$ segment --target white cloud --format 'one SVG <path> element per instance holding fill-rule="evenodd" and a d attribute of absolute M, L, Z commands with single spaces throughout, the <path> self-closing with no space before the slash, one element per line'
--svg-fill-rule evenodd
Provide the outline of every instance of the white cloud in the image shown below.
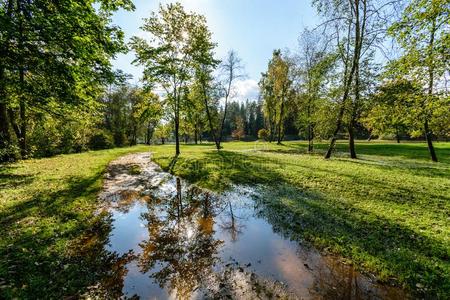
<path fill-rule="evenodd" d="M 259 92 L 259 88 L 258 83 L 256 80 L 252 79 L 247 79 L 243 80 L 235 81 L 234 86 L 234 92 L 233 99 L 231 100 L 242 102 L 246 101 L 247 99 L 250 100 L 256 101 L 258 98 Z"/>

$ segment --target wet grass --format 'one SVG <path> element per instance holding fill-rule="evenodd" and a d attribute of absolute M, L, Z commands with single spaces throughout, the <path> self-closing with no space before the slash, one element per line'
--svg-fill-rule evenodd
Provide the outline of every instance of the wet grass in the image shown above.
<path fill-rule="evenodd" d="M 103 247 L 109 232 L 109 224 L 102 216 L 94 216 L 97 200 L 97 195 L 101 188 L 104 170 L 110 161 L 126 153 L 148 151 L 148 146 L 138 146 L 130 148 L 121 148 L 58 156 L 51 158 L 24 161 L 7 165 L 0 165 L 0 225 L 1 229 L 0 242 L 0 298 L 5 299 L 13 298 L 22 299 L 60 299 L 64 296 L 77 295 L 99 279 L 110 273 L 113 265 L 120 264 L 123 259 L 105 251 Z"/>
<path fill-rule="evenodd" d="M 307 144 L 300 142 L 288 142 L 279 146 L 260 142 L 252 143 L 241 142 L 225 143 L 222 152 L 215 151 L 213 145 L 205 146 L 186 145 L 182 147 L 182 154 L 174 160 L 173 145 L 153 146 L 154 158 L 162 167 L 201 186 L 220 191 L 225 189 L 233 183 L 246 184 L 262 184 L 268 187 L 267 192 L 259 200 L 267 217 L 275 227 L 288 231 L 290 236 L 307 239 L 319 248 L 344 256 L 364 271 L 375 273 L 381 281 L 399 283 L 416 294 L 433 298 L 447 298 L 450 292 L 450 143 L 435 143 L 440 163 L 429 162 L 428 152 L 424 143 L 385 143 L 376 141 L 357 143 L 358 160 L 348 159 L 345 142 L 339 143 L 334 158 L 328 161 L 321 158 L 327 144 L 321 143 L 316 145 L 317 153 L 306 154 Z"/>

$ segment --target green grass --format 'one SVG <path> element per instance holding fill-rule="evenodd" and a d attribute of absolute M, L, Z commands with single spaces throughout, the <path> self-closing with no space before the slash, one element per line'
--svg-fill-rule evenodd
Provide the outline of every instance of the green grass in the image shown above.
<path fill-rule="evenodd" d="M 376 273 L 381 280 L 388 281 L 394 280 L 417 293 L 446 298 L 450 292 L 450 143 L 435 143 L 440 163 L 429 162 L 427 149 L 423 143 L 386 143 L 373 141 L 369 143 L 357 142 L 358 161 L 347 158 L 345 143 L 338 143 L 336 156 L 327 161 L 321 158 L 327 144 L 317 144 L 317 154 L 306 154 L 306 144 L 301 142 L 288 142 L 280 146 L 257 142 L 241 142 L 225 143 L 223 151 L 217 152 L 211 144 L 181 146 L 182 154 L 174 159 L 174 145 L 153 146 L 154 158 L 162 167 L 204 187 L 219 191 L 228 188 L 232 184 L 261 184 L 269 187 L 258 200 L 263 216 L 277 228 L 293 238 L 307 239 L 319 248 L 342 255 L 365 271 Z M 108 219 L 94 214 L 105 168 L 108 162 L 126 153 L 149 151 L 147 146 L 134 147 L 57 156 L 52 158 L 25 161 L 8 165 L 0 165 L 0 224 L 2 231 L 0 238 L 0 298 L 60 298 L 65 295 L 75 295 L 101 278 L 108 277 L 112 280 L 119 276 L 111 271 L 126 263 L 128 257 L 119 257 L 104 250 L 110 228 Z"/>
<path fill-rule="evenodd" d="M 87 286 L 94 283 L 101 277 L 115 275 L 110 273 L 114 266 L 121 263 L 126 258 L 114 256 L 103 249 L 108 236 L 110 224 L 103 216 L 95 216 L 98 193 L 101 189 L 104 170 L 110 161 L 127 153 L 149 151 L 147 146 L 130 147 L 58 156 L 50 158 L 22 161 L 14 164 L 0 165 L 0 298 L 37 299 L 50 298 L 61 299 L 63 295 L 75 295 L 80 291 L 85 291 Z"/>
<path fill-rule="evenodd" d="M 262 184 L 269 187 L 258 201 L 264 209 L 263 215 L 275 226 L 294 238 L 304 238 L 320 248 L 343 256 L 365 271 L 374 273 L 383 281 L 393 281 L 411 290 L 417 295 L 446 298 L 450 295 L 450 143 L 436 143 L 436 150 L 441 163 L 430 163 L 425 143 L 397 143 L 374 142 L 357 142 L 358 160 L 348 159 L 346 143 L 338 143 L 336 155 L 330 160 L 323 160 L 322 155 L 327 145 L 322 143 L 316 144 L 317 154 L 306 154 L 306 144 L 301 142 L 287 142 L 280 146 L 258 142 L 241 142 L 225 143 L 223 151 L 217 152 L 211 144 L 182 146 L 179 158 L 173 155 L 173 145 L 153 146 L 154 158 L 162 167 L 201 186 L 220 191 L 226 189 L 232 184 Z"/>

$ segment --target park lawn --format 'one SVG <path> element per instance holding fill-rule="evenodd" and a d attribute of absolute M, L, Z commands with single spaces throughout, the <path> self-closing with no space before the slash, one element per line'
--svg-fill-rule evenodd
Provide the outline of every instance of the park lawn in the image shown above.
<path fill-rule="evenodd" d="M 0 224 L 1 228 L 0 245 L 0 298 L 37 299 L 60 299 L 65 295 L 75 295 L 80 291 L 85 291 L 87 286 L 93 283 L 112 270 L 112 265 L 121 259 L 102 250 L 107 239 L 110 224 L 101 216 L 96 216 L 97 196 L 102 186 L 103 174 L 108 163 L 112 160 L 127 153 L 148 151 L 148 146 L 136 146 L 127 148 L 120 148 L 59 156 L 41 159 L 33 159 L 12 164 L 0 165 Z"/>
<path fill-rule="evenodd" d="M 305 142 L 285 142 L 283 146 L 261 142 L 236 142 L 224 143 L 222 151 L 217 152 L 212 144 L 182 146 L 180 156 L 174 158 L 174 145 L 152 146 L 154 160 L 165 169 L 203 187 L 222 192 L 233 184 L 262 185 L 266 187 L 257 201 L 259 206 L 263 208 L 268 219 L 278 230 L 282 230 L 293 238 L 306 239 L 324 251 L 338 254 L 352 262 L 362 270 L 376 274 L 380 280 L 400 284 L 417 295 L 425 295 L 432 298 L 449 298 L 450 291 L 450 143 L 435 143 L 437 153 L 440 163 L 430 163 L 425 143 L 394 143 L 374 141 L 370 142 L 358 142 L 356 147 L 359 160 L 348 159 L 346 142 L 338 143 L 334 157 L 326 161 L 322 157 L 327 145 L 323 143 L 316 144 L 317 154 L 307 154 Z"/>

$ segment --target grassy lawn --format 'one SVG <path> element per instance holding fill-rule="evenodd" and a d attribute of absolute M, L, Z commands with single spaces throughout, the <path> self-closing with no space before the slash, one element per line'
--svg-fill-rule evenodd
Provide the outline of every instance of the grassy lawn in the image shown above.
<path fill-rule="evenodd" d="M 215 190 L 224 190 L 233 183 L 244 184 L 261 183 L 270 187 L 259 200 L 272 224 L 294 238 L 304 238 L 325 251 L 340 254 L 357 265 L 360 269 L 377 274 L 382 281 L 394 281 L 412 290 L 416 293 L 434 297 L 447 298 L 450 294 L 450 143 L 436 143 L 436 150 L 441 163 L 430 163 L 425 143 L 384 143 L 375 141 L 357 143 L 358 160 L 348 159 L 345 142 L 338 143 L 337 152 L 333 159 L 327 161 L 321 158 L 327 144 L 316 144 L 317 154 L 311 155 L 306 153 L 306 144 L 301 142 L 288 142 L 280 146 L 258 142 L 241 142 L 225 143 L 223 151 L 217 152 L 211 144 L 182 146 L 180 157 L 174 158 L 174 145 L 153 146 L 154 158 L 163 168 L 200 185 Z"/>
<path fill-rule="evenodd" d="M 369 143 L 359 142 L 357 148 L 359 160 L 352 160 L 347 157 L 345 143 L 338 143 L 336 156 L 327 162 L 321 158 L 326 144 L 317 144 L 317 155 L 306 154 L 306 144 L 301 142 L 287 142 L 281 146 L 258 142 L 241 142 L 225 143 L 222 152 L 215 151 L 212 144 L 182 146 L 182 154 L 174 159 L 174 145 L 151 146 L 155 160 L 164 168 L 204 187 L 220 191 L 235 183 L 249 184 L 260 183 L 269 187 L 258 200 L 266 218 L 277 228 L 293 238 L 304 238 L 325 251 L 342 255 L 366 271 L 374 272 L 384 281 L 395 281 L 419 293 L 446 298 L 450 292 L 450 143 L 436 143 L 440 163 L 430 163 L 426 146 L 421 143 L 383 143 L 374 141 Z M 101 187 L 103 173 L 108 162 L 126 153 L 149 151 L 147 145 L 53 157 L 0 166 L 0 224 L 2 231 L 0 238 L 0 298 L 60 298 L 64 295 L 75 295 L 100 278 L 120 276 L 111 271 L 126 263 L 126 257 L 119 257 L 105 251 L 103 247 L 107 239 L 111 224 L 104 217 L 95 215 L 96 197 Z"/>
<path fill-rule="evenodd" d="M 106 165 L 112 160 L 127 153 L 149 151 L 147 146 L 129 147 L 67 155 L 62 155 L 51 158 L 24 161 L 8 165 L 0 165 L 0 298 L 39 299 L 60 298 L 64 295 L 74 295 L 103 276 L 115 276 L 110 272 L 116 264 L 124 259 L 103 251 L 103 246 L 108 234 L 110 225 L 101 217 L 94 215 L 98 193 L 101 188 L 103 175 Z"/>

